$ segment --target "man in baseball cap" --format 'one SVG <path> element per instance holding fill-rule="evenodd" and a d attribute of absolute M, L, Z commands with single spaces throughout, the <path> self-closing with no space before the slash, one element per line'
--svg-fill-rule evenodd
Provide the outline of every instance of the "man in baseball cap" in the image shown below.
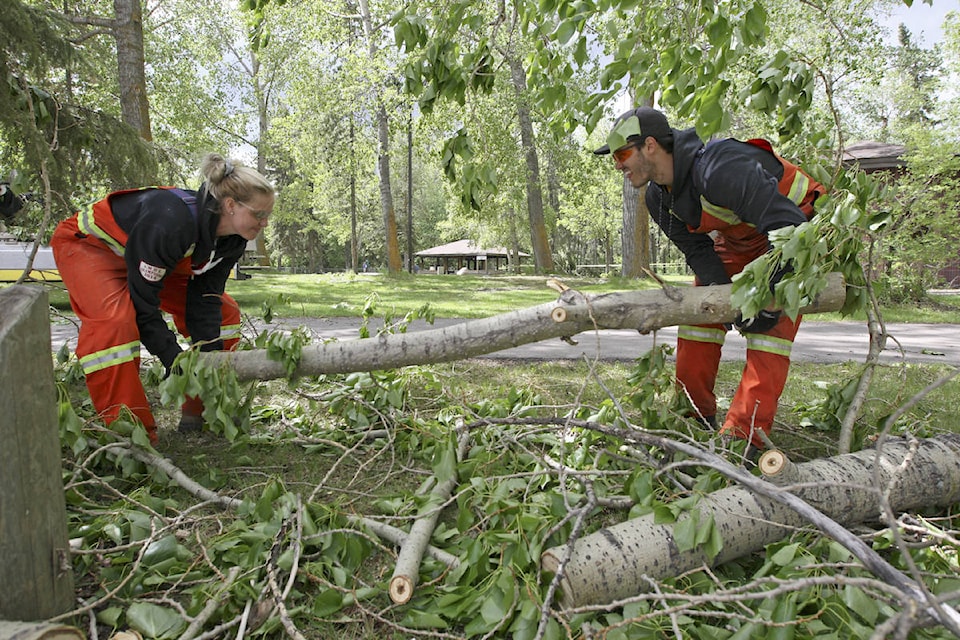
<path fill-rule="evenodd" d="M 635 188 L 647 187 L 645 200 L 652 218 L 681 251 L 695 275 L 695 285 L 728 284 L 745 266 L 771 249 L 767 233 L 779 228 L 800 225 L 812 217 L 814 200 L 826 190 L 795 165 L 777 156 L 768 141 L 757 139 L 744 142 L 731 138 L 704 143 L 693 128 L 681 130 L 671 128 L 663 112 L 640 106 L 617 117 L 604 145 L 593 153 L 600 155 L 612 154 L 616 167 Z M 720 432 L 749 441 L 748 458 L 757 456 L 772 426 L 789 368 L 791 347 L 801 319 L 791 320 L 772 305 L 753 318 L 738 317 L 734 324 L 747 340 L 746 365 Z M 717 405 L 714 387 L 727 328 L 722 324 L 679 326 L 676 368 L 678 381 L 683 385 L 702 423 L 717 426 Z M 771 288 L 790 268 L 784 266 L 772 277 Z"/>

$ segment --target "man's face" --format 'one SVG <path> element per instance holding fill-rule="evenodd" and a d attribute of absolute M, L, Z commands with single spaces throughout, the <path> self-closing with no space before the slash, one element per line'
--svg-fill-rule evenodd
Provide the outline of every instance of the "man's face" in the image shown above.
<path fill-rule="evenodd" d="M 646 157 L 643 147 L 639 147 L 635 144 L 631 144 L 616 150 L 612 153 L 615 163 L 615 167 L 622 172 L 635 188 L 640 188 L 649 183 L 653 176 L 653 163 Z"/>

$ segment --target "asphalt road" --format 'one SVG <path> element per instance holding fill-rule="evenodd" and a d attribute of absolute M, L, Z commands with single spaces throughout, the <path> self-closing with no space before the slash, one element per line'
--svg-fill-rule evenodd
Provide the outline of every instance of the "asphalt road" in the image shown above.
<path fill-rule="evenodd" d="M 573 337 L 577 344 L 573 345 L 556 338 L 494 352 L 482 357 L 509 360 L 536 360 L 593 359 L 630 361 L 645 353 L 657 343 L 676 345 L 676 327 L 670 327 L 645 336 L 631 330 L 604 330 L 584 332 Z M 881 362 L 941 363 L 960 367 L 960 325 L 898 323 L 886 325 L 890 337 L 881 356 Z M 827 363 L 865 360 L 869 347 L 868 331 L 864 324 L 853 322 L 829 322 L 803 321 L 791 356 L 794 362 Z M 259 324 L 258 328 L 291 329 L 300 326 L 307 328 L 317 339 L 357 340 L 359 320 L 355 318 L 286 318 L 276 320 L 270 325 Z M 76 328 L 71 322 L 51 325 L 52 344 L 55 351 L 66 341 L 72 349 L 76 343 Z M 741 361 L 745 359 L 745 340 L 739 333 L 730 331 L 722 353 L 725 360 Z M 458 319 L 437 319 L 433 325 L 417 320 L 408 327 L 408 332 L 435 329 L 467 321 Z M 375 332 L 377 324 L 371 322 L 371 333 Z"/>

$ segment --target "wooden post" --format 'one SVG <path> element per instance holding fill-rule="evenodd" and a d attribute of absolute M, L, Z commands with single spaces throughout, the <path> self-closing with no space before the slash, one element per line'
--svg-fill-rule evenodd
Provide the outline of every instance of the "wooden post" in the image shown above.
<path fill-rule="evenodd" d="M 70 610 L 74 607 L 73 579 L 70 561 L 65 503 L 61 473 L 61 455 L 58 430 L 57 397 L 53 374 L 47 295 L 43 288 L 12 286 L 0 290 L 0 402 L 3 414 L 0 422 L 0 560 L 0 619 L 33 621 L 46 619 Z"/>

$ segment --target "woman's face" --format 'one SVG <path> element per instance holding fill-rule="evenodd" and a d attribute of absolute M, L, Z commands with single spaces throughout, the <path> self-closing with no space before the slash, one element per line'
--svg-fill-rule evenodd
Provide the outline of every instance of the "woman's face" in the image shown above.
<path fill-rule="evenodd" d="M 271 194 L 258 193 L 246 202 L 227 197 L 222 201 L 220 221 L 217 231 L 217 236 L 239 235 L 248 240 L 253 240 L 267 226 L 269 217 L 272 213 L 275 197 Z"/>

